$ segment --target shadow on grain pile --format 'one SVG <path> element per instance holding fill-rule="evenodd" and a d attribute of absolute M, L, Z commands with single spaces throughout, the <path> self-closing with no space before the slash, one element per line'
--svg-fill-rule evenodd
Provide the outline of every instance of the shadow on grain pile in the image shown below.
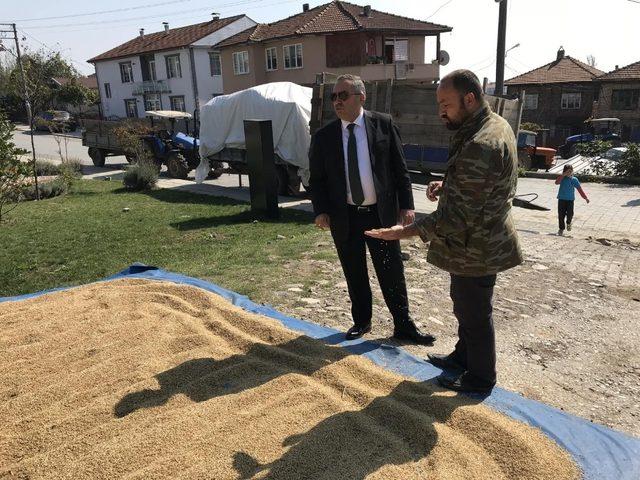
<path fill-rule="evenodd" d="M 19 302 L 0 303 L 0 432 L 0 478 L 107 478 L 320 479 L 554 479 L 577 479 L 580 473 L 565 452 L 538 431 L 478 404 L 478 400 L 445 392 L 432 385 L 409 380 L 378 367 L 365 358 L 331 345 L 339 340 L 339 334 L 317 341 L 288 330 L 275 320 L 248 314 L 207 291 L 170 283 L 131 279 L 94 284 Z M 365 348 L 380 348 L 371 342 Z"/>

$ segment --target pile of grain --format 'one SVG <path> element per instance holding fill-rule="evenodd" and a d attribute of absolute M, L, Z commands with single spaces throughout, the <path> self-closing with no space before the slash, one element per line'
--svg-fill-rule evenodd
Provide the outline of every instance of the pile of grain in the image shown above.
<path fill-rule="evenodd" d="M 568 455 L 536 430 L 451 393 L 389 373 L 363 358 L 292 332 L 275 321 L 243 312 L 215 295 L 192 287 L 142 280 L 119 280 L 53 293 L 30 300 L 0 304 L 0 478 L 83 478 L 95 479 L 134 478 L 236 479 L 241 478 L 354 480 L 365 479 L 576 479 L 580 475 Z"/>

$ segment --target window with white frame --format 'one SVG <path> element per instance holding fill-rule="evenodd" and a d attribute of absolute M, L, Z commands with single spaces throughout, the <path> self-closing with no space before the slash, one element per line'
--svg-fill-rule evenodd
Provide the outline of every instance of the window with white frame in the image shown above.
<path fill-rule="evenodd" d="M 524 109 L 527 110 L 536 110 L 538 107 L 538 94 L 525 94 L 524 103 Z"/>
<path fill-rule="evenodd" d="M 133 81 L 133 75 L 132 66 L 131 62 L 123 62 L 119 64 L 121 79 L 122 83 L 132 83 Z"/>
<path fill-rule="evenodd" d="M 108 99 L 112 97 L 110 83 L 104 83 L 105 97 Z"/>
<path fill-rule="evenodd" d="M 165 56 L 166 68 L 167 74 L 167 78 L 180 78 L 182 77 L 179 53 L 175 55 L 171 55 Z"/>
<path fill-rule="evenodd" d="M 580 109 L 581 105 L 581 93 L 563 93 L 561 99 L 561 109 Z"/>
<path fill-rule="evenodd" d="M 171 110 L 178 111 L 182 111 L 182 112 L 186 111 L 185 106 L 185 100 L 184 96 L 170 96 L 169 99 L 170 97 Z"/>
<path fill-rule="evenodd" d="M 266 60 L 266 71 L 273 71 L 278 69 L 277 61 L 277 47 L 270 47 L 265 50 Z"/>
<path fill-rule="evenodd" d="M 145 111 L 152 111 L 161 110 L 162 108 L 160 94 L 144 94 L 144 99 Z"/>
<path fill-rule="evenodd" d="M 233 56 L 233 67 L 235 75 L 245 74 L 249 74 L 249 60 L 248 51 L 242 51 L 238 52 L 234 52 L 232 58 Z"/>
<path fill-rule="evenodd" d="M 125 104 L 125 108 L 126 116 L 129 118 L 137 118 L 138 116 L 137 104 L 136 99 L 126 99 L 124 100 Z"/>
<path fill-rule="evenodd" d="M 209 52 L 210 72 L 211 76 L 221 76 L 221 58 L 219 52 Z"/>
<path fill-rule="evenodd" d="M 283 47 L 284 55 L 284 69 L 296 69 L 303 68 L 303 50 L 301 42 L 300 44 L 290 45 L 286 45 Z"/>

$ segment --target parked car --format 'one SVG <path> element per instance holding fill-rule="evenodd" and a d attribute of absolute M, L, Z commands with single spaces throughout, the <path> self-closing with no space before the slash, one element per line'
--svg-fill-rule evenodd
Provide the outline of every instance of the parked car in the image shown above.
<path fill-rule="evenodd" d="M 34 120 L 35 130 L 40 131 L 54 131 L 59 132 L 64 131 L 68 132 L 75 131 L 78 125 L 76 120 L 69 112 L 60 110 L 49 110 L 37 114 Z"/>
<path fill-rule="evenodd" d="M 614 147 L 608 150 L 607 151 L 603 156 L 603 158 L 614 161 L 619 161 L 624 154 L 627 150 L 627 147 Z"/>

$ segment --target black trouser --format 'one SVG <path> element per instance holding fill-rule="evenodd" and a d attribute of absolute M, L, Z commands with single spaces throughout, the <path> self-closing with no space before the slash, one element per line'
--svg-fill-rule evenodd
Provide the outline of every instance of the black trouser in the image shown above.
<path fill-rule="evenodd" d="M 375 206 L 365 210 L 359 210 L 353 206 L 348 206 L 349 230 L 348 238 L 343 241 L 334 241 L 347 283 L 350 298 L 352 305 L 352 318 L 356 326 L 365 326 L 371 322 L 372 314 L 372 294 L 370 285 L 366 259 L 365 244 L 369 250 L 383 296 L 396 326 L 401 325 L 409 320 L 409 311 L 406 285 L 399 241 L 385 241 L 365 236 L 364 231 L 381 227 L 380 221 Z"/>
<path fill-rule="evenodd" d="M 453 302 L 453 310 L 459 324 L 458 331 L 458 340 L 453 355 L 456 360 L 467 368 L 467 372 L 480 382 L 493 385 L 496 381 L 496 366 L 495 335 L 492 314 L 492 299 L 496 275 L 492 275 L 477 277 L 467 277 L 451 274 L 450 296 Z"/>
<path fill-rule="evenodd" d="M 574 201 L 570 200 L 566 200 L 558 199 L 558 207 L 559 227 L 560 231 L 565 229 L 565 216 L 566 218 L 566 223 L 571 224 L 574 213 Z"/>

